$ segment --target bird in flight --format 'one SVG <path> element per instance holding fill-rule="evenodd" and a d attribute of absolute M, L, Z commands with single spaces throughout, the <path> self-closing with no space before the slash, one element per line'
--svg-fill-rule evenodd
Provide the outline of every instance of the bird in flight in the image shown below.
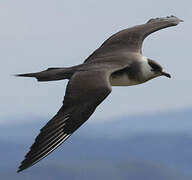
<path fill-rule="evenodd" d="M 82 64 L 70 67 L 66 67 L 62 68 L 58 67 L 52 68 L 48 68 L 47 70 L 35 73 L 19 74 L 16 76 L 33 77 L 40 81 L 51 81 L 67 79 L 69 80 L 64 98 L 63 105 L 54 117 L 40 130 L 40 134 L 36 138 L 34 143 L 31 147 L 29 152 L 27 153 L 18 170 L 19 172 L 35 164 L 45 157 L 49 154 L 68 138 L 92 115 L 96 108 L 112 91 L 112 86 L 128 86 L 140 84 L 157 77 L 162 76 L 171 77 L 171 75 L 164 71 L 161 65 L 154 61 L 142 55 L 142 45 L 145 38 L 152 33 L 165 28 L 178 25 L 182 20 L 174 16 L 166 16 L 168 17 L 151 19 L 145 24 L 135 26 L 121 31 L 113 35 L 109 38 L 85 60 Z"/>

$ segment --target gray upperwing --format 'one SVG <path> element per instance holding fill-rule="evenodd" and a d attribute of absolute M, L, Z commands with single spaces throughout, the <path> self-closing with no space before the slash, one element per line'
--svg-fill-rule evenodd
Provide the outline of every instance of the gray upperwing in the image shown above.
<path fill-rule="evenodd" d="M 95 51 L 85 60 L 85 62 L 89 61 L 97 57 L 107 56 L 120 54 L 128 51 L 132 52 L 141 53 L 143 40 L 150 34 L 159 30 L 169 27 L 178 25 L 178 24 L 183 21 L 174 16 L 169 16 L 171 17 L 159 18 L 151 19 L 145 24 L 135 26 L 121 31 L 113 35 L 109 38 Z"/>

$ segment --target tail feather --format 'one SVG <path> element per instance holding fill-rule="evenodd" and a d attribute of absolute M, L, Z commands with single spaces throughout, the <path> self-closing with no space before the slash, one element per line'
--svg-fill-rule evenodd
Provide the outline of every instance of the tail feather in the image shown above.
<path fill-rule="evenodd" d="M 71 68 L 48 68 L 47 70 L 35 73 L 18 74 L 16 74 L 16 76 L 23 77 L 33 77 L 37 79 L 39 81 L 52 81 L 66 79 L 70 79 L 71 75 L 72 77 L 73 71 Z"/>
<path fill-rule="evenodd" d="M 23 77 L 35 77 L 35 74 L 37 73 L 27 73 L 25 74 L 17 74 L 14 76 Z"/>

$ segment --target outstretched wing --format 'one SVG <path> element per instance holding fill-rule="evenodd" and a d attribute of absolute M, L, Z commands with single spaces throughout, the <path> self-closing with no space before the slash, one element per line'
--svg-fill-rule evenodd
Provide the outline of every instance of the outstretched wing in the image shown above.
<path fill-rule="evenodd" d="M 24 160 L 19 168 L 18 172 L 19 172 L 33 165 L 45 157 L 54 150 L 62 143 L 76 130 L 88 119 L 95 110 L 98 105 L 106 98 L 111 91 L 111 86 L 109 80 L 110 72 L 106 70 L 99 70 L 95 71 L 83 71 L 75 73 L 72 77 L 67 85 L 66 94 L 64 98 L 63 105 L 56 115 L 41 129 L 40 134 L 36 138 L 34 143 L 31 147 L 29 152 L 26 155 Z"/>
<path fill-rule="evenodd" d="M 141 53 L 142 45 L 144 39 L 150 34 L 161 29 L 169 27 L 178 25 L 182 20 L 174 16 L 167 16 L 169 17 L 151 19 L 145 24 L 140 25 L 129 28 L 121 31 L 113 35 L 102 44 L 100 48 L 99 48 L 88 57 L 85 62 L 86 62 L 97 57 L 111 55 L 119 53 L 126 51 L 137 52 Z"/>

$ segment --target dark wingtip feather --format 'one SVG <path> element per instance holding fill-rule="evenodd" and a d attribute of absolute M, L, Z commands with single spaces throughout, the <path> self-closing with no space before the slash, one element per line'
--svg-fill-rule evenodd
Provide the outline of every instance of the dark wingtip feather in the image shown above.
<path fill-rule="evenodd" d="M 19 173 L 25 169 L 26 168 L 23 168 L 20 166 L 17 171 L 17 173 Z"/>
<path fill-rule="evenodd" d="M 22 171 L 21 169 L 18 169 L 17 172 L 18 173 Z"/>
<path fill-rule="evenodd" d="M 21 172 L 22 171 L 28 167 L 24 167 L 22 162 L 21 164 L 18 168 L 17 173 Z"/>
<path fill-rule="evenodd" d="M 32 166 L 34 164 L 28 164 L 30 163 L 27 164 L 23 163 L 27 160 L 23 160 L 18 168 L 17 173 L 18 173 Z"/>

